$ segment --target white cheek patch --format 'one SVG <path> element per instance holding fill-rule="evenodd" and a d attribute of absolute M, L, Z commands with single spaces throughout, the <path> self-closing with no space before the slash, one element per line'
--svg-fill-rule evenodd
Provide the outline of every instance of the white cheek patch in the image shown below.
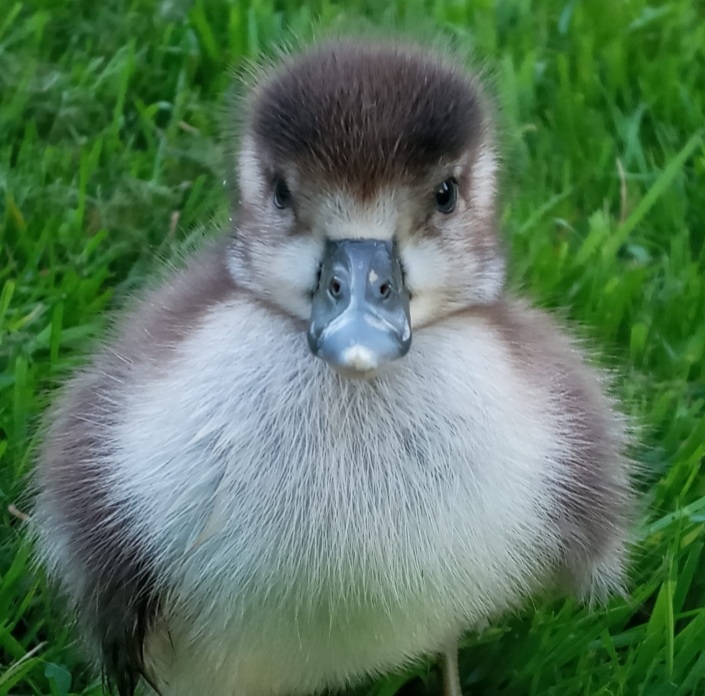
<path fill-rule="evenodd" d="M 390 192 L 384 193 L 368 203 L 362 203 L 350 196 L 340 192 L 325 198 L 315 217 L 320 221 L 315 232 L 331 240 L 354 239 L 374 239 L 385 240 L 392 239 L 397 230 L 399 220 L 396 197 Z"/>
<path fill-rule="evenodd" d="M 256 201 L 263 195 L 264 179 L 260 161 L 256 153 L 256 149 L 253 141 L 251 137 L 246 137 L 243 139 L 238 162 L 238 167 L 239 183 L 242 196 L 245 200 Z"/>
<path fill-rule="evenodd" d="M 410 314 L 412 327 L 417 327 L 439 317 L 448 301 L 448 294 L 446 288 L 448 281 L 452 276 L 452 270 L 449 258 L 439 247 L 439 243 L 428 240 L 422 240 L 417 243 L 405 247 L 402 251 L 402 259 L 404 266 L 406 283 L 411 293 Z"/>
<path fill-rule="evenodd" d="M 421 240 L 413 244 L 410 244 L 403 249 L 402 256 L 408 286 L 413 293 L 418 293 L 443 287 L 447 281 L 447 276 L 451 271 L 447 256 L 447 252 L 440 248 L 442 243 L 428 240 Z"/>
<path fill-rule="evenodd" d="M 322 242 L 315 238 L 307 236 L 289 240 L 262 255 L 258 263 L 258 269 L 274 302 L 301 318 L 308 319 L 310 314 L 310 293 L 313 289 L 319 264 L 323 253 Z"/>
<path fill-rule="evenodd" d="M 504 258 L 500 255 L 498 255 L 484 264 L 483 272 L 482 285 L 478 289 L 478 296 L 481 301 L 488 302 L 496 300 L 500 295 L 505 285 L 506 271 L 506 264 Z"/>
<path fill-rule="evenodd" d="M 477 211 L 488 212 L 493 209 L 496 195 L 496 181 L 498 166 L 496 155 L 489 145 L 484 144 L 480 149 L 471 170 L 471 207 Z"/>

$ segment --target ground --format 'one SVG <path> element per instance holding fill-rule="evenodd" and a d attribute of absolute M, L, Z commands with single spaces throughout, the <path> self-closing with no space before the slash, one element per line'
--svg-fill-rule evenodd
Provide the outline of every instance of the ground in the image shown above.
<path fill-rule="evenodd" d="M 641 429 L 635 454 L 643 466 L 644 512 L 635 531 L 636 547 L 628 596 L 591 611 L 572 602 L 541 603 L 466 641 L 461 658 L 464 683 L 472 694 L 519 696 L 658 696 L 705 694 L 705 477 L 702 472 L 705 437 L 705 8 L 692 0 L 601 0 L 378 2 L 263 0 L 24 0 L 4 0 L 0 20 L 0 695 L 100 695 L 98 682 L 82 663 L 61 608 L 31 564 L 23 515 L 29 511 L 28 482 L 39 416 L 56 387 L 105 327 L 105 313 L 144 278 L 149 268 L 218 226 L 227 202 L 222 180 L 229 162 L 222 157 L 223 105 L 232 67 L 283 39 L 289 30 L 306 33 L 311 21 L 346 26 L 361 15 L 376 25 L 429 25 L 471 48 L 497 99 L 504 167 L 502 227 L 510 249 L 512 282 L 545 307 L 562 307 L 615 373 L 618 393 Z M 428 664 L 361 689 L 371 696 L 433 692 L 434 672 Z"/>

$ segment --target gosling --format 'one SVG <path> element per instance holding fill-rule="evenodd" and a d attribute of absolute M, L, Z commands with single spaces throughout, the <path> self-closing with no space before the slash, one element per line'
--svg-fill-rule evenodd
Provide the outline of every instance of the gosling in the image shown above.
<path fill-rule="evenodd" d="M 349 685 L 431 655 L 442 656 L 445 694 L 460 696 L 456 654 L 458 637 L 548 591 L 600 597 L 622 588 L 633 499 L 626 424 L 606 391 L 604 375 L 588 364 L 582 351 L 551 317 L 505 290 L 505 257 L 497 227 L 498 161 L 491 113 L 477 79 L 446 57 L 406 44 L 344 40 L 319 44 L 263 70 L 243 103 L 231 228 L 132 305 L 86 368 L 69 381 L 51 412 L 37 471 L 36 525 L 40 557 L 71 602 L 88 649 L 119 696 L 145 691 L 170 696 L 297 696 Z"/>

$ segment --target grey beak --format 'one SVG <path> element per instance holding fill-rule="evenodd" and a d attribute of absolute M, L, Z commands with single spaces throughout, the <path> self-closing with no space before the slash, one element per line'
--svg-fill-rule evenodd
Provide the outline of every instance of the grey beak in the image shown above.
<path fill-rule="evenodd" d="M 411 329 L 409 313 L 409 297 L 403 281 L 401 263 L 396 243 L 376 240 L 343 240 L 327 242 L 321 268 L 319 283 L 313 296 L 311 317 L 307 337 L 311 352 L 345 374 L 362 376 L 407 353 L 411 344 Z"/>

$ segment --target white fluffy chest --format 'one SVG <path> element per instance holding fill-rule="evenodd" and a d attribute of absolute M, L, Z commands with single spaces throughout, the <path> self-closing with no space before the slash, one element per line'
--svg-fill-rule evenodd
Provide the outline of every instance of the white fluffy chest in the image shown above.
<path fill-rule="evenodd" d="M 224 669 L 233 682 L 259 684 L 257 664 L 275 650 L 286 665 L 264 685 L 272 692 L 285 692 L 294 679 L 313 688 L 329 682 L 340 682 L 376 664 L 383 669 L 440 645 L 449 635 L 517 602 L 551 563 L 555 541 L 548 520 L 555 439 L 536 397 L 515 381 L 503 349 L 488 328 L 478 325 L 419 331 L 409 355 L 371 383 L 346 381 L 308 353 L 304 336 L 292 329 L 275 332 L 270 318 L 261 310 L 234 303 L 212 314 L 161 375 L 126 386 L 127 406 L 115 437 L 120 446 L 115 463 L 120 497 L 132 504 L 143 533 L 170 583 L 173 614 L 191 654 L 210 655 L 209 674 Z M 309 668 L 314 655 L 318 671 Z"/>

